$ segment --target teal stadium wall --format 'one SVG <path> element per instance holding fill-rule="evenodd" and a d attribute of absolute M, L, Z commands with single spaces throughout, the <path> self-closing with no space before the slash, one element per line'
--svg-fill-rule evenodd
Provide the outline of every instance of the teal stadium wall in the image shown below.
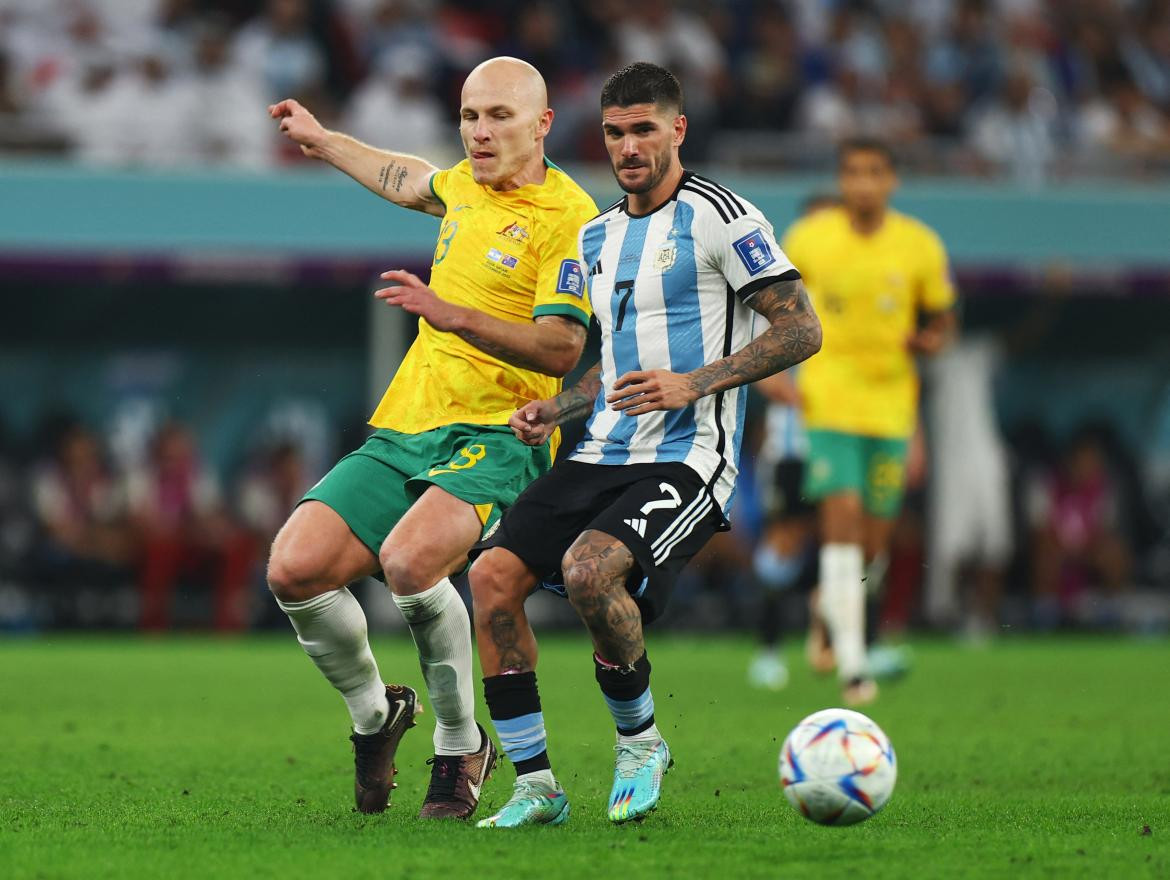
<path fill-rule="evenodd" d="M 6 319 L 0 322 L 0 418 L 25 430 L 50 406 L 68 406 L 98 420 L 126 395 L 126 375 L 138 363 L 169 363 L 152 387 L 172 400 L 175 413 L 202 424 L 209 455 L 226 466 L 263 402 L 281 394 L 316 398 L 338 420 L 365 408 L 364 308 L 375 269 L 399 265 L 425 270 L 438 228 L 435 219 L 397 210 L 334 171 L 307 166 L 261 175 L 215 171 L 93 171 L 70 165 L 0 163 L 0 268 Z M 1170 184 L 1083 182 L 1033 192 L 988 182 L 915 180 L 904 185 L 896 205 L 932 225 L 943 237 L 972 306 L 970 313 L 1011 317 L 1021 294 L 1060 290 L 1095 304 L 1038 357 L 1016 366 L 999 388 L 1003 418 L 1040 417 L 1060 432 L 1088 414 L 1111 418 L 1144 451 L 1170 458 Z M 729 177 L 708 171 L 756 203 L 779 229 L 789 222 L 807 195 L 831 188 L 831 180 L 778 177 Z M 619 195 L 607 172 L 578 177 L 603 205 Z"/>

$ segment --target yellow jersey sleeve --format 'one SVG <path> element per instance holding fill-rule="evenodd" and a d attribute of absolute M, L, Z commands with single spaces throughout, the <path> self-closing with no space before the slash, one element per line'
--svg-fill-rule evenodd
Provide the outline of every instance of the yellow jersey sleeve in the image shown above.
<path fill-rule="evenodd" d="M 561 221 L 546 228 L 538 228 L 535 244 L 538 252 L 537 278 L 532 313 L 533 318 L 552 315 L 570 318 L 588 327 L 592 316 L 591 307 L 586 292 L 587 273 L 581 263 L 578 240 L 580 228 L 597 213 L 594 205 L 590 204 L 573 210 L 568 210 Z"/>
<path fill-rule="evenodd" d="M 938 235 L 929 229 L 923 229 L 922 242 L 919 251 L 921 255 L 921 277 L 919 282 L 918 301 L 920 309 L 929 312 L 938 312 L 950 309 L 955 304 L 955 292 L 951 277 L 947 256 L 942 242 Z"/>
<path fill-rule="evenodd" d="M 442 169 L 432 173 L 428 181 L 431 191 L 444 205 L 448 204 L 447 192 L 448 186 L 448 180 L 453 169 Z"/>

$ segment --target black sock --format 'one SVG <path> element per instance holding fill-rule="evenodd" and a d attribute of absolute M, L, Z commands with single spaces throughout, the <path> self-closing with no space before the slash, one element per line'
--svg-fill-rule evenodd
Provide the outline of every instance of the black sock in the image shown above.
<path fill-rule="evenodd" d="M 768 648 L 775 648 L 779 645 L 781 630 L 781 597 L 779 591 L 767 589 L 764 594 L 760 611 L 760 624 L 759 631 L 762 644 Z"/>
<path fill-rule="evenodd" d="M 620 734 L 629 736 L 645 731 L 655 723 L 653 699 L 649 688 L 651 667 L 648 656 L 644 653 L 631 667 L 618 667 L 605 662 L 595 655 L 595 675 Z"/>
<path fill-rule="evenodd" d="M 551 769 L 546 747 L 546 736 L 535 672 L 527 672 L 484 677 L 484 695 L 492 722 L 505 753 L 515 766 L 517 775 Z"/>

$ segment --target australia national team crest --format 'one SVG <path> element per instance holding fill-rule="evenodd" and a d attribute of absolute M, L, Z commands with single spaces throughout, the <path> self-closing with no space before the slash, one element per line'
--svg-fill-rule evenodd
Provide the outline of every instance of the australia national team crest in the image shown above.
<path fill-rule="evenodd" d="M 514 222 L 500 230 L 498 234 L 513 241 L 520 242 L 524 242 L 528 240 L 530 236 L 529 232 L 518 223 Z"/>
<path fill-rule="evenodd" d="M 735 241 L 733 245 L 740 259 L 750 275 L 755 275 L 777 261 L 761 229 L 757 229 Z"/>

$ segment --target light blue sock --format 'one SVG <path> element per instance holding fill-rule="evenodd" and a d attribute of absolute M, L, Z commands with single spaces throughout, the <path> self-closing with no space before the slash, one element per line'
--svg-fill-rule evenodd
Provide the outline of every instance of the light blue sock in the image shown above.
<path fill-rule="evenodd" d="M 800 556 L 782 556 L 773 548 L 762 543 L 756 550 L 753 559 L 753 571 L 764 586 L 773 590 L 785 590 L 791 588 L 799 577 L 804 563 Z"/>

